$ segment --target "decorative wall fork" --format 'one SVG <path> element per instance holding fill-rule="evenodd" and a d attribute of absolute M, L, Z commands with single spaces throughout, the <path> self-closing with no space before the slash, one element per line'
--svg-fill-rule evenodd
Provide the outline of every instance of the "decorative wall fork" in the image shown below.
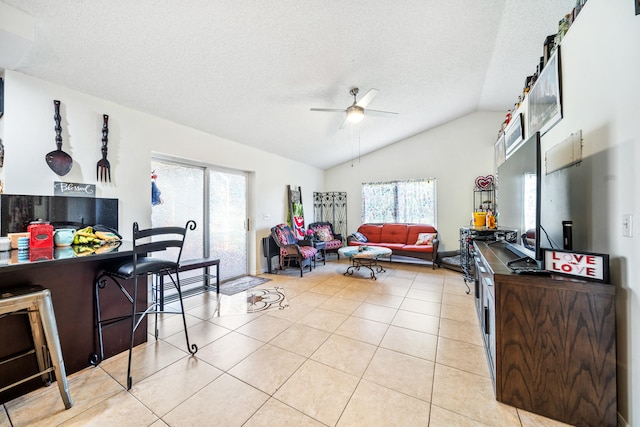
<path fill-rule="evenodd" d="M 105 182 L 111 182 L 110 173 L 110 164 L 107 159 L 107 155 L 108 149 L 107 150 L 108 138 L 108 120 L 109 116 L 105 114 L 103 116 L 103 122 L 102 135 L 103 133 L 101 150 L 102 154 L 102 159 L 99 160 L 97 164 L 97 180 Z"/>

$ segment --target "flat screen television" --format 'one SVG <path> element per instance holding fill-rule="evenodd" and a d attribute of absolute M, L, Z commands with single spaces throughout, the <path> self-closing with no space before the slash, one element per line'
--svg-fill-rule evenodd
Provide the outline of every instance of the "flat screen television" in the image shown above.
<path fill-rule="evenodd" d="M 498 223 L 500 227 L 517 230 L 518 239 L 515 243 L 505 242 L 506 248 L 524 260 L 536 263 L 538 267 L 542 267 L 543 255 L 540 244 L 541 188 L 541 167 L 542 163 L 540 141 L 540 133 L 536 132 L 521 144 L 516 150 L 512 151 L 508 158 L 498 167 L 497 174 L 496 201 L 498 216 Z"/>

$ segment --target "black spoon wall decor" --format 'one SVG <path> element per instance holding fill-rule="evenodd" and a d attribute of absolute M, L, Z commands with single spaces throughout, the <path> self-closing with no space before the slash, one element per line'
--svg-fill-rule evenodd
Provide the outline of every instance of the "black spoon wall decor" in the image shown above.
<path fill-rule="evenodd" d="M 55 137 L 57 149 L 46 154 L 45 159 L 48 165 L 57 175 L 62 176 L 66 175 L 71 170 L 73 163 L 71 156 L 70 156 L 62 150 L 62 138 L 61 134 L 62 130 L 61 126 L 60 105 L 60 100 L 54 100 L 54 109 L 55 111 L 54 116 L 56 137 Z"/>

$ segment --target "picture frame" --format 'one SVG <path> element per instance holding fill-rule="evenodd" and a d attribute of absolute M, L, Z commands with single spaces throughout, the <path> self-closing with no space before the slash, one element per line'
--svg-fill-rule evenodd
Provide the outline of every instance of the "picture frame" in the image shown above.
<path fill-rule="evenodd" d="M 494 148 L 495 162 L 495 170 L 506 160 L 505 145 L 505 138 L 504 133 L 498 138 L 495 144 Z"/>
<path fill-rule="evenodd" d="M 527 134 L 531 135 L 538 131 L 543 135 L 562 119 L 561 86 L 561 65 L 560 46 L 557 46 L 556 50 L 540 74 L 537 80 L 528 95 L 529 100 L 528 109 L 528 119 Z"/>
<path fill-rule="evenodd" d="M 609 255 L 605 254 L 589 252 L 557 249 L 544 249 L 544 269 L 552 273 L 577 278 L 583 280 L 593 281 L 601 283 L 610 283 L 609 262 Z"/>
<path fill-rule="evenodd" d="M 504 133 L 504 139 L 505 159 L 509 157 L 512 152 L 524 141 L 523 122 L 523 118 L 522 113 L 518 113 L 511 121 L 509 125 L 506 129 Z"/>
<path fill-rule="evenodd" d="M 636 15 L 640 15 L 640 0 L 634 0 L 635 6 L 635 13 Z"/>

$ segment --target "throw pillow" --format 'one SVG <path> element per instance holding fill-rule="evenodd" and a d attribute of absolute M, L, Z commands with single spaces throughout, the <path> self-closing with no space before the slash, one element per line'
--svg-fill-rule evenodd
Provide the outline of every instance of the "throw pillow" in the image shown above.
<path fill-rule="evenodd" d="M 320 241 L 327 242 L 333 240 L 333 237 L 329 229 L 323 227 L 318 229 L 317 233 L 320 240 Z"/>
<path fill-rule="evenodd" d="M 362 243 L 366 243 L 368 240 L 365 235 L 359 232 L 354 232 L 352 235 L 353 238 L 357 241 Z"/>
<path fill-rule="evenodd" d="M 416 245 L 431 245 L 433 244 L 433 240 L 436 238 L 437 234 L 435 233 L 418 233 L 418 238 L 415 244 Z"/>

